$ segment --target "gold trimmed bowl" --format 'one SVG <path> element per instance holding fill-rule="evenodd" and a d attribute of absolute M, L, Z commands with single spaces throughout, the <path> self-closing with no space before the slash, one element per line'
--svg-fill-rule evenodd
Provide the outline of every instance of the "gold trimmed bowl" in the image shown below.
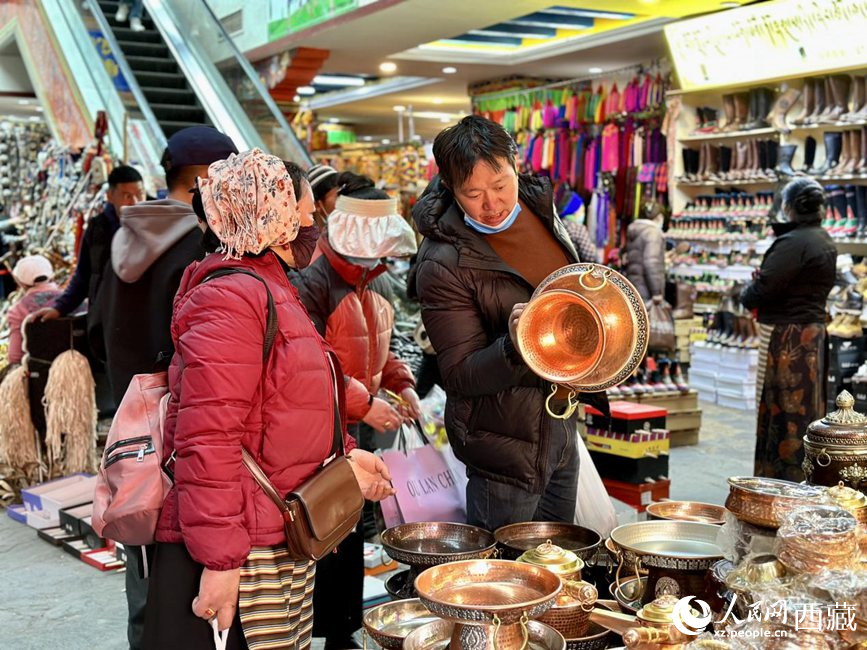
<path fill-rule="evenodd" d="M 666 520 L 687 521 L 719 525 L 724 524 L 726 510 L 724 506 L 692 501 L 664 501 L 650 504 L 645 510 L 651 520 Z"/>
<path fill-rule="evenodd" d="M 369 610 L 363 615 L 363 625 L 366 632 L 375 642 L 385 650 L 401 650 L 405 639 L 412 631 L 429 623 L 440 620 L 425 607 L 419 599 L 415 598 L 384 603 Z"/>
<path fill-rule="evenodd" d="M 502 527 L 496 530 L 494 535 L 499 545 L 501 558 L 506 559 L 516 559 L 525 552 L 536 548 L 541 544 L 549 541 L 555 545 L 573 552 L 587 564 L 594 558 L 602 541 L 601 536 L 591 529 L 563 522 L 523 522 Z"/>

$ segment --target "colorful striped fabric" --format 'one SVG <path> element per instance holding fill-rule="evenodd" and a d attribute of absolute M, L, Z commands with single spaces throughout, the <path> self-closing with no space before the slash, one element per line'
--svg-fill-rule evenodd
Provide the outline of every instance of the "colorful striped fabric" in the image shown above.
<path fill-rule="evenodd" d="M 303 650 L 310 647 L 312 639 L 313 615 L 312 605 L 315 569 L 315 563 L 291 560 L 286 549 L 277 547 L 254 547 L 241 571 L 239 603 L 239 613 L 246 641 L 250 650 L 268 650 L 272 649 Z"/>

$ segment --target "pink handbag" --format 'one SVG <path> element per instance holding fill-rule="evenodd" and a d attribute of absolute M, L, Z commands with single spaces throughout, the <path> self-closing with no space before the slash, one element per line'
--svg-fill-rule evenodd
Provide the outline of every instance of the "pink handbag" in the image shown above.
<path fill-rule="evenodd" d="M 100 536 L 130 545 L 145 545 L 153 543 L 158 520 L 163 503 L 171 487 L 171 481 L 162 468 L 164 427 L 169 396 L 166 372 L 134 376 L 112 422 L 97 479 L 93 505 L 92 526 Z"/>

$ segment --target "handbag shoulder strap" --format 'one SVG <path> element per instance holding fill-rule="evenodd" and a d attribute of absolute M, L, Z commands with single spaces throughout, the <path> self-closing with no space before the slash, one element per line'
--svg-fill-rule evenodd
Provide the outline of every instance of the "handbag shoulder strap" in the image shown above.
<path fill-rule="evenodd" d="M 244 274 L 259 280 L 264 285 L 267 295 L 267 312 L 266 327 L 263 351 L 263 363 L 267 360 L 273 347 L 277 332 L 278 322 L 273 296 L 267 283 L 261 276 L 247 269 L 236 267 L 227 267 L 209 273 L 201 282 L 201 285 L 213 279 L 235 274 Z"/>

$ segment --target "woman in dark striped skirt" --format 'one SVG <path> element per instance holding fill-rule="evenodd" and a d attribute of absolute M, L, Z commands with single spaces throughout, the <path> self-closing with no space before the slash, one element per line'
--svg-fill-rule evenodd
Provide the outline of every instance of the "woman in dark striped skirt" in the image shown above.
<path fill-rule="evenodd" d="M 827 378 L 826 345 L 826 301 L 836 277 L 836 247 L 821 225 L 826 207 L 825 192 L 814 179 L 799 178 L 790 182 L 782 191 L 782 209 L 789 222 L 774 224 L 776 239 L 765 255 L 762 265 L 740 296 L 744 307 L 757 310 L 761 333 L 759 372 L 757 380 L 758 412 L 755 475 L 800 482 L 804 480 L 802 439 L 810 422 L 824 416 Z"/>

